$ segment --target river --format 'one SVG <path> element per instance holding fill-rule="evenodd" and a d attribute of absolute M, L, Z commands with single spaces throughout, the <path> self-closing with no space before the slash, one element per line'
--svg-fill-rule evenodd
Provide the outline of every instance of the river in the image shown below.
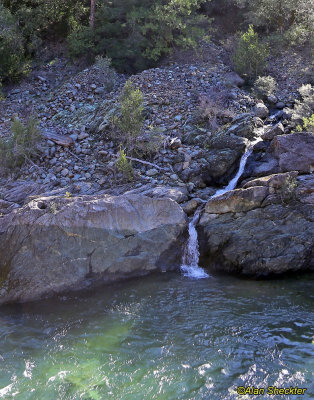
<path fill-rule="evenodd" d="M 192 280 L 177 273 L 168 273 L 107 285 L 93 291 L 74 294 L 22 305 L 7 306 L 0 309 L 0 399 L 68 400 L 72 399 L 155 400 L 198 400 L 291 398 L 314 399 L 314 356 L 313 331 L 314 309 L 313 276 L 262 281 L 246 280 L 229 276 L 211 275 L 208 279 Z M 272 385 L 279 387 L 291 387 L 308 388 L 304 396 L 238 396 L 235 389 L 240 386 L 251 386 L 265 388 Z"/>

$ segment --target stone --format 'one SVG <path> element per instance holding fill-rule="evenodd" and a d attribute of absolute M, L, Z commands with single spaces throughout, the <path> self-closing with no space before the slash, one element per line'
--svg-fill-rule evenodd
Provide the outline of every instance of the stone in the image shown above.
<path fill-rule="evenodd" d="M 172 139 L 171 140 L 169 146 L 172 150 L 175 150 L 181 147 L 182 144 L 180 139 L 178 138 L 174 138 Z"/>
<path fill-rule="evenodd" d="M 266 104 L 261 103 L 257 103 L 255 109 L 255 115 L 260 118 L 262 119 L 266 119 L 267 118 L 269 114 L 269 110 L 268 109 L 265 105 Z"/>
<path fill-rule="evenodd" d="M 65 177 L 69 174 L 69 170 L 66 168 L 65 168 L 61 171 L 61 175 L 64 177 Z"/>
<path fill-rule="evenodd" d="M 166 198 L 158 199 L 134 195 L 114 197 L 110 196 L 56 197 L 44 197 L 36 199 L 12 213 L 0 218 L 0 274 L 2 278 L 0 285 L 0 304 L 29 301 L 64 291 L 83 287 L 87 280 L 95 285 L 100 284 L 106 280 L 115 280 L 128 277 L 139 276 L 158 270 L 164 271 L 179 268 L 186 238 L 187 226 L 186 217 L 181 207 L 175 202 Z"/>
<path fill-rule="evenodd" d="M 269 95 L 267 98 L 268 102 L 272 104 L 276 104 L 278 101 L 278 99 L 275 95 L 271 94 L 273 95 Z"/>
<path fill-rule="evenodd" d="M 251 180 L 243 185 L 244 189 L 252 187 L 260 186 L 264 186 L 269 188 L 269 193 L 273 193 L 277 190 L 282 188 L 289 179 L 293 179 L 297 177 L 299 172 L 295 171 L 290 171 L 292 172 L 273 174 L 268 176 L 255 179 Z"/>
<path fill-rule="evenodd" d="M 201 217 L 198 227 L 199 240 L 202 265 L 214 270 L 259 277 L 297 271 L 314 270 L 313 239 L 314 235 L 313 212 L 313 195 L 309 195 L 313 188 L 313 176 L 308 175 L 302 184 L 298 177 L 299 186 L 303 185 L 302 189 L 296 188 L 296 199 L 287 203 L 281 202 L 280 188 L 277 188 L 278 192 L 267 196 L 260 206 L 237 212 L 238 202 L 234 202 L 234 208 L 232 208 L 232 196 L 221 203 L 221 209 L 216 202 L 216 207 L 209 205 Z M 226 205 L 226 201 L 229 201 L 229 213 L 221 212 Z M 266 178 L 269 183 L 275 181 L 278 177 Z M 261 185 L 244 190 L 256 189 L 261 190 Z M 267 186 L 262 189 L 267 190 Z"/>
<path fill-rule="evenodd" d="M 272 140 L 275 136 L 284 134 L 284 128 L 282 124 L 283 123 L 278 123 L 265 130 L 261 137 L 262 137 L 263 140 Z"/>
<path fill-rule="evenodd" d="M 310 133 L 294 133 L 292 134 L 276 136 L 271 143 L 275 157 L 278 159 L 281 172 L 292 171 L 298 171 L 304 173 L 311 173 L 314 169 L 314 135 Z"/>
<path fill-rule="evenodd" d="M 263 127 L 263 122 L 260 118 L 249 113 L 244 113 L 239 115 L 233 119 L 230 127 L 225 134 L 238 136 L 252 140 L 255 136 L 254 130 L 259 127 Z"/>
<path fill-rule="evenodd" d="M 276 106 L 276 108 L 281 110 L 285 107 L 285 103 L 280 101 L 281 102 L 277 102 L 275 106 Z"/>
<path fill-rule="evenodd" d="M 228 192 L 222 195 L 220 195 L 209 200 L 206 205 L 205 208 L 206 213 L 213 214 L 222 214 L 232 212 L 242 212 L 254 209 L 255 208 L 260 207 L 262 203 L 265 199 L 269 193 L 268 187 L 262 186 L 256 186 L 243 189 L 236 189 Z"/>
<path fill-rule="evenodd" d="M 199 202 L 195 199 L 191 199 L 191 200 L 184 204 L 183 207 L 184 212 L 189 216 L 193 215 L 198 207 L 199 206 Z"/>
<path fill-rule="evenodd" d="M 152 177 L 158 175 L 158 173 L 159 173 L 157 169 L 153 168 L 151 170 L 150 168 L 147 172 L 146 170 L 146 175 Z"/>

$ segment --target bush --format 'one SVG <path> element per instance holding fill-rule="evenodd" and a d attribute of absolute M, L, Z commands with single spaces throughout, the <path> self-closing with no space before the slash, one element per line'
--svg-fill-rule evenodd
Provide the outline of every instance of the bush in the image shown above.
<path fill-rule="evenodd" d="M 96 62 L 94 66 L 94 70 L 95 70 L 97 75 L 100 80 L 104 85 L 107 91 L 111 91 L 114 87 L 117 76 L 115 72 L 111 67 L 111 59 L 107 57 L 97 56 L 96 58 Z"/>
<path fill-rule="evenodd" d="M 118 171 L 122 173 L 124 178 L 129 181 L 132 181 L 134 177 L 134 174 L 132 165 L 130 161 L 128 161 L 125 151 L 122 149 L 120 149 L 119 156 L 118 160 L 117 160 L 115 165 Z"/>
<path fill-rule="evenodd" d="M 292 120 L 296 123 L 303 124 L 304 120 L 304 118 L 306 119 L 311 118 L 312 115 L 314 110 L 314 87 L 310 84 L 306 84 L 308 85 L 302 85 L 298 90 L 301 96 L 301 100 L 296 101 L 292 116 Z"/>
<path fill-rule="evenodd" d="M 213 88 L 205 95 L 201 95 L 199 98 L 199 106 L 197 111 L 196 118 L 198 121 L 207 123 L 211 131 L 214 132 L 218 130 L 220 126 L 229 122 L 234 118 L 234 114 L 228 107 L 230 96 L 230 90 L 221 90 Z"/>
<path fill-rule="evenodd" d="M 125 85 L 123 89 L 122 93 L 120 97 L 120 108 L 121 114 L 116 123 L 117 126 L 125 138 L 127 146 L 131 151 L 134 147 L 137 139 L 141 132 L 143 126 L 144 120 L 143 114 L 144 108 L 144 97 L 142 93 L 139 89 L 135 89 L 132 82 L 128 80 Z"/>
<path fill-rule="evenodd" d="M 269 76 L 259 76 L 256 80 L 254 84 L 253 90 L 257 96 L 263 99 L 265 99 L 269 96 L 274 94 L 277 88 L 277 84 L 275 79 L 273 77 Z"/>
<path fill-rule="evenodd" d="M 28 66 L 24 54 L 24 49 L 22 36 L 18 29 L 16 21 L 8 10 L 0 4 L 0 80 L 4 79 L 17 80 L 22 75 L 27 72 L 27 68 Z"/>
<path fill-rule="evenodd" d="M 251 24 L 248 31 L 242 34 L 239 41 L 235 52 L 233 56 L 233 61 L 237 72 L 249 81 L 255 78 L 259 75 L 263 73 L 267 65 L 268 49 L 267 45 L 261 44 L 259 41 L 258 34 L 254 30 Z"/>
<path fill-rule="evenodd" d="M 25 125 L 18 119 L 14 119 L 11 127 L 12 134 L 11 138 L 7 140 L 3 139 L 0 139 L 0 161 L 2 165 L 6 170 L 22 166 L 25 161 L 36 155 L 36 147 L 40 138 L 40 134 L 38 128 L 38 123 L 36 119 L 31 117 Z"/>
<path fill-rule="evenodd" d="M 296 129 L 299 133 L 300 132 L 304 131 L 314 133 L 314 114 L 313 114 L 308 118 L 304 117 L 303 120 L 302 124 L 297 125 Z"/>

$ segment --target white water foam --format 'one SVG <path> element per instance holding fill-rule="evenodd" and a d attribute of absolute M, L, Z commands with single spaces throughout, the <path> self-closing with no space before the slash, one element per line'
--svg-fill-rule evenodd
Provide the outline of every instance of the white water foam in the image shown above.
<path fill-rule="evenodd" d="M 198 266 L 199 260 L 199 251 L 198 238 L 197 234 L 196 225 L 199 219 L 200 215 L 200 209 L 198 209 L 195 214 L 193 218 L 189 224 L 189 239 L 183 256 L 183 260 L 181 268 L 183 275 L 189 278 L 196 279 L 202 279 L 210 277 L 202 268 Z M 258 138 L 257 140 L 251 143 L 247 148 L 240 161 L 238 172 L 225 188 L 217 190 L 217 191 L 214 195 L 209 198 L 212 199 L 236 188 L 238 182 L 244 171 L 247 161 L 249 157 L 252 153 L 254 145 L 262 139 Z"/>
<path fill-rule="evenodd" d="M 240 163 L 239 168 L 237 173 L 234 177 L 225 188 L 219 189 L 211 198 L 211 199 L 219 196 L 226 193 L 227 192 L 235 189 L 239 180 L 243 173 L 249 157 L 252 154 L 254 145 L 260 141 L 261 141 L 261 138 L 258 138 L 258 139 L 251 143 L 250 144 L 247 148 L 240 161 Z"/>
<path fill-rule="evenodd" d="M 200 210 L 197 210 L 193 218 L 189 224 L 189 238 L 183 257 L 183 262 L 181 268 L 181 270 L 186 277 L 194 279 L 202 279 L 210 277 L 203 269 L 198 266 L 199 260 L 199 251 L 198 238 L 196 229 L 196 225 L 199 219 L 200 214 Z"/>

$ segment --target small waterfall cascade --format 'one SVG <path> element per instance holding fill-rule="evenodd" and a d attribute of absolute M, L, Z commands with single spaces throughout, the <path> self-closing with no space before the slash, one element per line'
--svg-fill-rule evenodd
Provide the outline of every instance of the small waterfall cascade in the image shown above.
<path fill-rule="evenodd" d="M 189 278 L 196 279 L 202 279 L 210 277 L 202 268 L 198 266 L 199 260 L 199 252 L 198 237 L 196 229 L 196 224 L 198 223 L 200 215 L 200 209 L 198 209 L 194 215 L 193 219 L 189 222 L 189 237 L 188 241 L 183 257 L 183 262 L 181 268 L 183 275 Z"/>
<path fill-rule="evenodd" d="M 197 233 L 196 226 L 199 220 L 201 209 L 200 207 L 194 215 L 193 219 L 189 222 L 189 237 L 187 245 L 184 253 L 183 258 L 181 269 L 183 275 L 189 278 L 196 279 L 202 279 L 210 277 L 202 268 L 198 266 L 199 260 L 199 251 L 198 238 Z M 214 195 L 209 198 L 212 199 L 227 192 L 235 189 L 239 180 L 243 173 L 248 159 L 251 154 L 252 154 L 254 145 L 262 139 L 259 138 L 248 146 L 240 161 L 239 169 L 234 177 L 225 188 L 219 189 Z"/>
<path fill-rule="evenodd" d="M 235 189 L 239 180 L 243 173 L 249 157 L 252 154 L 254 145 L 260 141 L 261 141 L 261 138 L 258 138 L 258 139 L 251 143 L 250 144 L 247 148 L 240 161 L 239 169 L 234 177 L 225 188 L 219 189 L 212 197 L 211 195 L 211 199 L 221 195 L 227 192 Z"/>

